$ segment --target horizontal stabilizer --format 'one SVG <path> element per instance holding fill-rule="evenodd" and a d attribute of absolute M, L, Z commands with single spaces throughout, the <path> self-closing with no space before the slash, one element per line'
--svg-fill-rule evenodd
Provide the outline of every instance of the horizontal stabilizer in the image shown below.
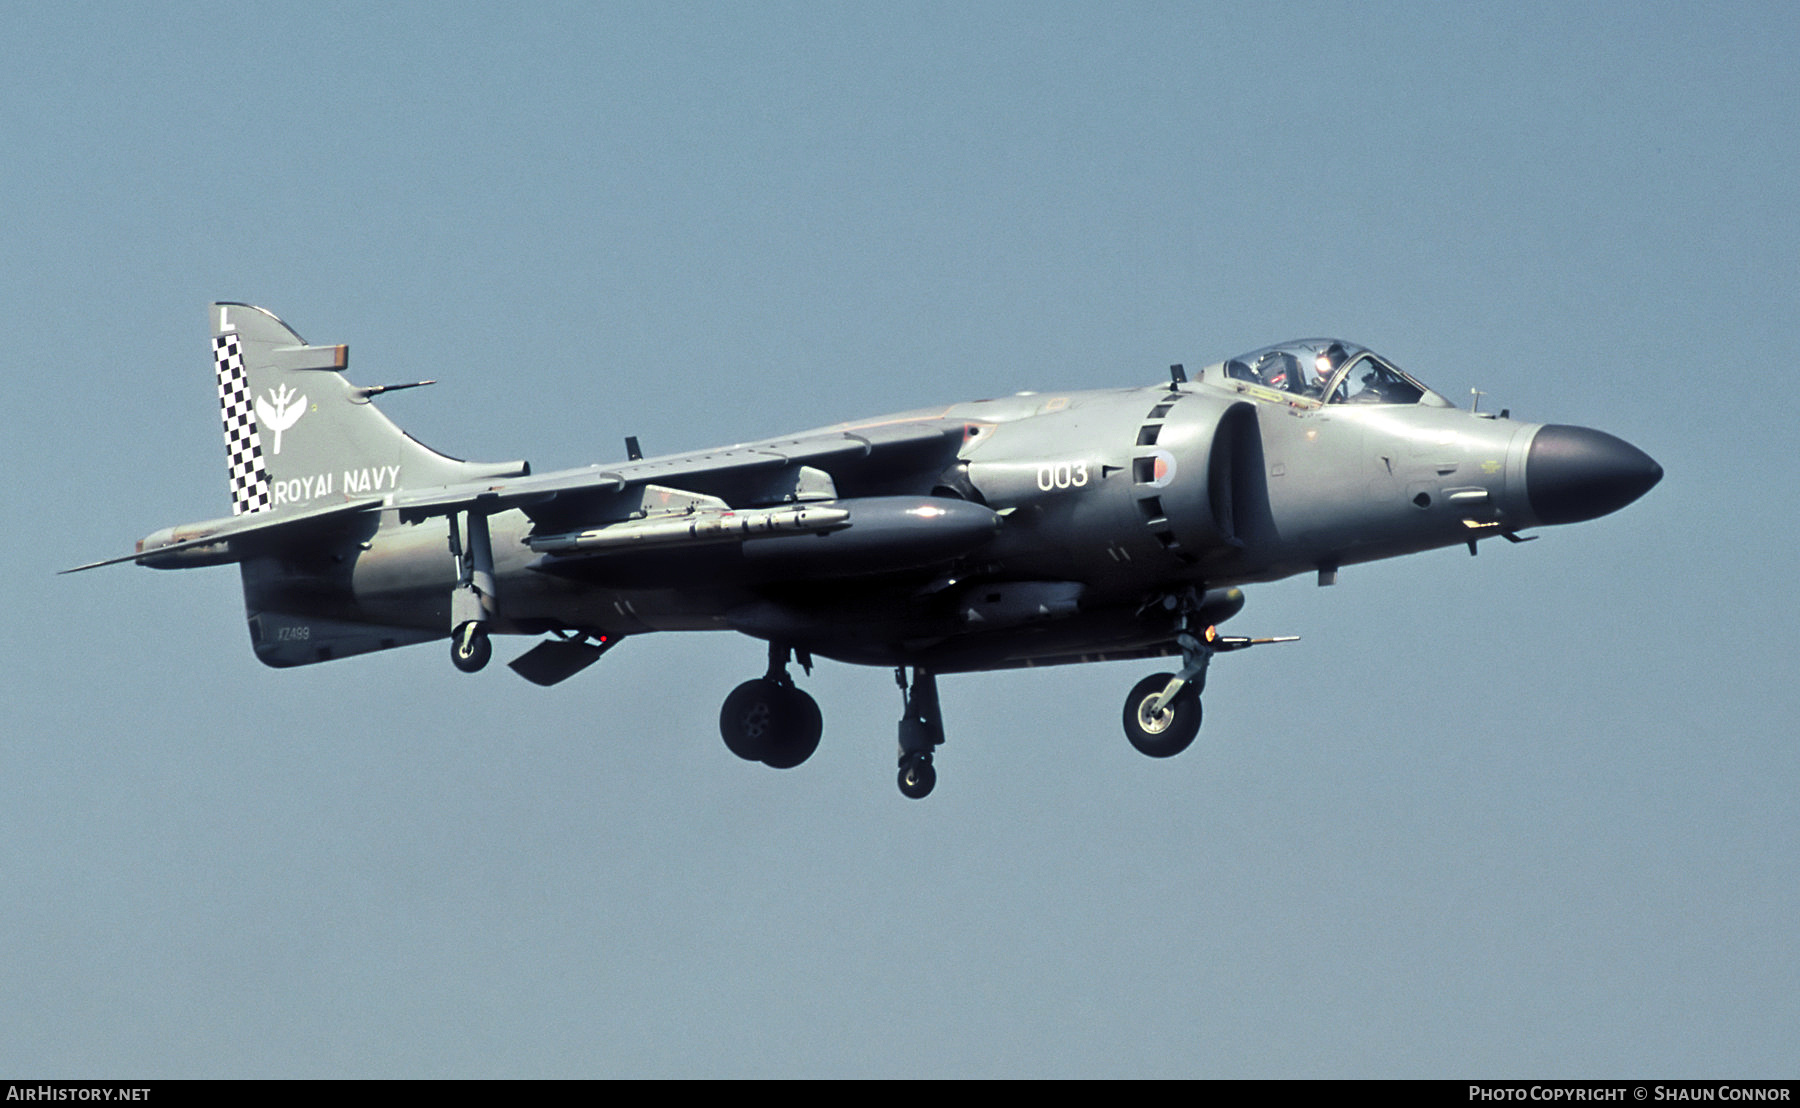
<path fill-rule="evenodd" d="M 163 529 L 139 541 L 135 552 L 58 571 L 67 574 L 130 561 L 153 568 L 167 569 L 238 563 L 292 536 L 343 524 L 349 517 L 381 507 L 380 501 L 346 501 L 278 515 L 255 513 Z"/>

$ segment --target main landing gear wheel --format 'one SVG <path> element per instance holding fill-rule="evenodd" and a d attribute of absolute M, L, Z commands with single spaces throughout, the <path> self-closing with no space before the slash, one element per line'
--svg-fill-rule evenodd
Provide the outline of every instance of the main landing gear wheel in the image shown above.
<path fill-rule="evenodd" d="M 796 687 L 766 677 L 745 682 L 732 691 L 723 704 L 720 716 L 720 733 L 728 748 L 741 759 L 761 762 L 773 768 L 786 769 L 801 765 L 817 748 L 822 732 L 822 715 L 814 698 Z"/>
<path fill-rule="evenodd" d="M 927 796 L 935 786 L 936 774 L 930 753 L 915 753 L 903 756 L 900 762 L 898 776 L 898 786 L 903 795 L 911 799 L 921 799 Z"/>
<path fill-rule="evenodd" d="M 1159 758 L 1171 757 L 1187 749 L 1198 733 L 1202 720 L 1202 708 L 1199 694 L 1192 685 L 1184 686 L 1161 712 L 1151 712 L 1151 706 L 1173 678 L 1173 674 L 1161 673 L 1146 678 L 1135 685 L 1124 704 L 1123 725 L 1127 738 L 1136 749 L 1146 755 Z"/>
<path fill-rule="evenodd" d="M 488 664 L 492 655 L 492 645 L 487 631 L 480 621 L 467 621 L 453 630 L 451 656 L 456 668 L 467 673 L 479 671 Z"/>

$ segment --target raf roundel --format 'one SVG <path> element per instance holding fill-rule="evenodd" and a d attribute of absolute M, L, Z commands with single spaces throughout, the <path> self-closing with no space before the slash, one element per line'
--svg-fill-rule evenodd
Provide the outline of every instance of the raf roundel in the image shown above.
<path fill-rule="evenodd" d="M 1165 488 L 1174 480 L 1177 470 L 1176 457 L 1168 450 L 1157 450 L 1151 456 L 1153 462 L 1151 480 L 1147 483 L 1150 487 Z"/>

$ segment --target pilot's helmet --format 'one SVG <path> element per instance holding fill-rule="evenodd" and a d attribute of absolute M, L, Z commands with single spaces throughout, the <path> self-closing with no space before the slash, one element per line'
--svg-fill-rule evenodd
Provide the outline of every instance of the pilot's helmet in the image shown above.
<path fill-rule="evenodd" d="M 1315 358 L 1314 367 L 1318 381 L 1322 385 L 1343 362 L 1348 353 L 1340 342 L 1333 342 Z"/>

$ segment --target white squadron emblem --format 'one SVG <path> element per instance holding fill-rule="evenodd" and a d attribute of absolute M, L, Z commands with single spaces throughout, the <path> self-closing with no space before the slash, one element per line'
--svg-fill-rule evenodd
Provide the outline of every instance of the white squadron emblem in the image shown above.
<path fill-rule="evenodd" d="M 305 414 L 307 401 L 305 395 L 296 395 L 284 384 L 277 390 L 272 390 L 266 398 L 258 397 L 255 402 L 255 408 L 259 423 L 265 428 L 274 431 L 272 454 L 281 454 L 281 437 L 283 432 L 293 426 Z"/>

